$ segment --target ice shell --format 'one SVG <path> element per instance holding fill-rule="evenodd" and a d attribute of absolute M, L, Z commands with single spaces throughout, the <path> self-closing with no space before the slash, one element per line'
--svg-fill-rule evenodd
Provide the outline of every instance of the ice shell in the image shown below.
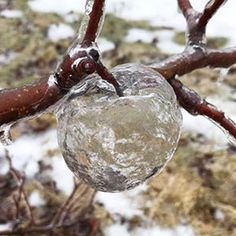
<path fill-rule="evenodd" d="M 172 157 L 178 143 L 182 121 L 182 116 L 179 108 L 177 104 L 175 95 L 171 87 L 161 75 L 154 71 L 144 66 L 135 64 L 129 64 L 114 68 L 112 72 L 123 88 L 126 96 L 121 98 L 117 97 L 114 93 L 114 89 L 104 81 L 98 78 L 91 77 L 93 84 L 93 89 L 82 96 L 77 96 L 72 94 L 57 113 L 58 121 L 58 140 L 65 160 L 69 168 L 73 171 L 75 175 L 82 179 L 88 184 L 97 190 L 111 192 L 121 191 L 133 188 L 155 174 L 160 172 L 166 164 Z"/>

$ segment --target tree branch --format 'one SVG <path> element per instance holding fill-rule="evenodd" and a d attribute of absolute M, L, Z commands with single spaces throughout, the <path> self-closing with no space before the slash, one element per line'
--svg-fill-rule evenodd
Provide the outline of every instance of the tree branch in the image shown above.
<path fill-rule="evenodd" d="M 178 2 L 179 7 L 181 11 L 185 17 L 186 19 L 187 17 L 188 19 L 189 13 L 190 15 L 193 10 L 192 6 L 189 0 L 177 0 Z"/>
<path fill-rule="evenodd" d="M 108 70 L 100 61 L 97 65 L 97 72 L 100 76 L 103 79 L 112 84 L 113 84 L 114 88 L 115 88 L 117 93 L 119 96 L 123 96 L 123 93 L 120 87 L 120 86 L 114 77 Z"/>
<path fill-rule="evenodd" d="M 87 12 L 88 16 L 88 23 L 81 42 L 77 38 L 57 68 L 54 74 L 47 79 L 41 80 L 25 87 L 14 89 L 8 89 L 0 91 L 0 126 L 2 128 L 20 119 L 33 116 L 44 111 L 56 103 L 76 84 L 84 80 L 90 74 L 96 72 L 104 79 L 113 84 L 118 94 L 122 97 L 122 92 L 117 82 L 113 76 L 101 62 L 99 53 L 95 43 L 104 13 L 105 0 L 94 0 L 92 10 Z M 213 67 L 228 67 L 236 63 L 236 47 L 220 50 L 208 49 L 206 45 L 205 34 L 207 24 L 217 9 L 227 1 L 219 0 L 209 1 L 205 9 L 202 14 L 195 11 L 192 7 L 189 0 L 178 0 L 179 7 L 186 19 L 188 28 L 188 35 L 185 50 L 181 53 L 173 56 L 161 62 L 150 65 L 150 67 L 162 74 L 167 80 L 171 80 L 175 77 L 184 75 L 196 69 L 203 68 L 207 66 Z"/>
<path fill-rule="evenodd" d="M 207 25 L 209 21 L 221 6 L 227 2 L 227 0 L 209 0 L 205 7 L 205 8 L 199 19 L 199 21 L 198 23 L 200 27 L 205 28 Z"/>
<path fill-rule="evenodd" d="M 89 16 L 89 20 L 85 34 L 83 39 L 82 44 L 86 44 L 86 42 L 95 42 L 98 36 L 102 22 L 104 19 L 105 12 L 104 14 L 105 8 L 105 0 L 94 0 L 94 3 L 90 12 L 88 12 Z"/>
<path fill-rule="evenodd" d="M 88 26 L 85 34 L 82 43 L 76 39 L 72 44 L 72 45 L 57 68 L 55 73 L 48 78 L 50 79 L 43 79 L 32 84 L 20 88 L 12 89 L 7 89 L 0 91 L 0 128 L 3 129 L 8 125 L 16 121 L 26 117 L 31 117 L 40 113 L 57 102 L 76 84 L 83 80 L 86 76 L 95 72 L 97 61 L 99 58 L 98 50 L 94 44 L 93 40 L 95 40 L 104 14 L 104 6 L 105 0 L 94 0 L 92 10 L 89 14 Z"/>
<path fill-rule="evenodd" d="M 194 90 L 188 88 L 182 84 L 179 80 L 175 79 L 170 79 L 169 82 L 173 88 L 177 97 L 178 100 L 181 106 L 192 115 L 201 115 L 205 116 L 209 118 L 225 130 L 229 134 L 236 138 L 236 124 L 229 118 L 225 116 L 224 112 L 223 112 L 219 110 L 213 105 L 202 99 L 201 98 Z"/>

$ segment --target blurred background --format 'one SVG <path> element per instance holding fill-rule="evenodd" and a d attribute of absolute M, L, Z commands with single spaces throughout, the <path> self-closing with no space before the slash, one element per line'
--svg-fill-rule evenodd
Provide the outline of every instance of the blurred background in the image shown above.
<path fill-rule="evenodd" d="M 153 235 L 164 236 L 231 236 L 236 235 L 236 150 L 234 140 L 229 141 L 221 130 L 204 117 L 193 117 L 183 110 L 183 124 L 182 133 L 178 148 L 173 159 L 159 176 L 155 176 L 144 184 L 130 191 L 119 193 L 108 193 L 96 192 L 78 180 L 74 181 L 73 175 L 67 167 L 62 157 L 57 143 L 56 120 L 53 114 L 45 114 L 32 120 L 22 121 L 10 128 L 13 142 L 10 146 L 0 146 L 0 231 L 16 229 L 30 230 L 35 224 L 45 231 L 28 232 L 29 235 L 64 235 L 147 236 Z M 85 0 L 0 0 L 0 88 L 7 88 L 20 86 L 48 76 L 52 72 L 78 31 L 84 9 Z M 185 22 L 177 7 L 176 0 L 128 0 L 107 0 L 107 13 L 103 30 L 98 42 L 105 63 L 109 68 L 128 62 L 137 62 L 148 64 L 164 59 L 183 50 L 185 42 Z M 199 92 L 203 97 L 225 111 L 227 115 L 236 121 L 235 101 L 236 97 L 236 67 L 232 66 L 229 70 L 204 68 L 184 76 L 180 79 L 188 86 Z M 207 32 L 209 48 L 222 48 L 236 45 L 236 34 L 235 17 L 236 1 L 228 1 L 215 16 L 210 23 Z M 192 0 L 193 7 L 202 10 L 207 0 Z M 12 160 L 11 169 L 20 174 L 19 178 L 9 172 L 9 156 Z M 66 200 L 69 207 L 63 207 Z M 62 208 L 63 215 L 57 210 Z M 22 185 L 24 191 L 18 187 Z M 25 178 L 23 186 L 21 181 Z M 49 226 L 53 226 L 53 232 Z"/>

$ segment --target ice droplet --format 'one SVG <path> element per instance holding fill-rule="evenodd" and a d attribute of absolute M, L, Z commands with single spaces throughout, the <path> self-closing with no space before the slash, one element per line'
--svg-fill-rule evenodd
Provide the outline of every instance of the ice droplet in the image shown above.
<path fill-rule="evenodd" d="M 167 163 L 172 157 L 178 143 L 182 121 L 182 116 L 176 101 L 176 97 L 172 88 L 160 74 L 144 66 L 135 64 L 129 64 L 115 67 L 112 72 L 124 90 L 125 97 L 117 97 L 112 86 L 95 75 L 90 76 L 90 90 L 87 83 L 87 92 L 82 97 L 80 88 L 74 90 L 57 113 L 58 125 L 58 139 L 62 152 L 64 158 L 68 166 L 74 173 L 78 177 L 97 190 L 111 192 L 121 191 L 133 188 L 155 174 L 160 172 Z M 80 87 L 84 90 L 84 85 Z"/>

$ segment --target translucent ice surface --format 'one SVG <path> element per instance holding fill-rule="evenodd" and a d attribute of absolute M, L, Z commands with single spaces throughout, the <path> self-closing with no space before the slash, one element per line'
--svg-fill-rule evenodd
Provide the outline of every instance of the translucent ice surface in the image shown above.
<path fill-rule="evenodd" d="M 97 190 L 112 192 L 121 191 L 133 188 L 155 174 L 160 172 L 166 164 L 172 157 L 178 143 L 182 121 L 182 116 L 179 108 L 177 104 L 175 95 L 171 87 L 161 75 L 154 71 L 144 66 L 136 64 L 127 64 L 113 68 L 112 73 L 117 79 L 124 91 L 125 96 L 120 98 L 115 94 L 112 86 L 95 75 L 91 76 L 86 85 L 80 85 L 74 89 L 68 98 L 57 112 L 58 124 L 58 140 L 65 160 L 69 168 L 80 178 Z"/>
<path fill-rule="evenodd" d="M 90 15 L 92 11 L 94 3 L 94 0 L 87 0 L 86 3 L 85 9 L 85 13 L 82 20 L 79 31 L 79 35 L 78 38 L 79 42 L 83 40 L 84 37 L 87 30 L 87 29 L 90 19 L 91 16 Z M 98 28 L 96 34 L 96 36 L 97 38 L 100 33 L 103 25 L 105 14 L 105 4 L 104 2 L 103 11 L 103 15 L 102 15 L 98 24 Z"/>

